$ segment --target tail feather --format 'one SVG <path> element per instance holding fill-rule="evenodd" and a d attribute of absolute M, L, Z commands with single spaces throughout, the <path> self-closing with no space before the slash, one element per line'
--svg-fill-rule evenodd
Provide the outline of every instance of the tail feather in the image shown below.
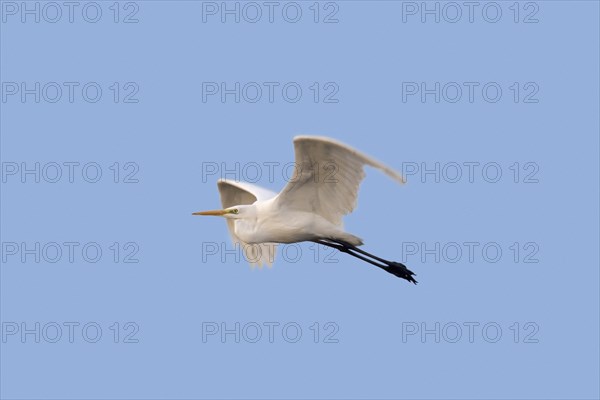
<path fill-rule="evenodd" d="M 342 243 L 347 245 L 356 246 L 360 246 L 364 244 L 363 240 L 361 238 L 349 233 L 341 231 L 342 232 L 338 232 L 332 237 L 326 238 L 328 239 L 338 243 Z"/>

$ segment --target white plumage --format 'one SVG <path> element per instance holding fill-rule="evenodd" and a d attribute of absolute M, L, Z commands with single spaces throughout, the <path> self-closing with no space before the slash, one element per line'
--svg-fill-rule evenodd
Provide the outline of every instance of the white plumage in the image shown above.
<path fill-rule="evenodd" d="M 229 230 L 233 241 L 243 247 L 247 259 L 254 265 L 272 264 L 276 243 L 288 243 L 323 240 L 346 244 L 351 247 L 362 245 L 362 239 L 343 230 L 342 218 L 356 208 L 359 186 L 365 175 L 363 168 L 366 165 L 379 169 L 399 183 L 405 183 L 400 174 L 378 161 L 338 141 L 326 137 L 310 136 L 298 136 L 293 139 L 295 150 L 295 174 L 279 194 L 253 184 L 219 179 L 218 184 L 223 210 L 218 210 L 193 213 L 197 215 L 220 215 L 226 217 Z"/>
<path fill-rule="evenodd" d="M 231 181 L 219 179 L 217 183 L 223 208 L 226 209 L 238 205 L 251 205 L 257 202 L 263 202 L 277 196 L 277 193 L 250 183 Z M 235 223 L 239 221 L 231 218 L 227 218 L 228 229 L 234 244 L 238 244 L 244 252 L 246 259 L 253 265 L 272 265 L 275 256 L 276 244 L 272 243 L 268 243 L 250 244 L 240 239 L 236 233 Z"/>

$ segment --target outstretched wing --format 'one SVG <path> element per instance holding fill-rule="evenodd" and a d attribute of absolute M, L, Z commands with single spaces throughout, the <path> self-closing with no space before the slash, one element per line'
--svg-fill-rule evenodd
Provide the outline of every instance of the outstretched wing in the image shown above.
<path fill-rule="evenodd" d="M 400 174 L 376 160 L 340 142 L 326 137 L 310 136 L 298 136 L 294 138 L 295 156 L 295 172 L 292 178 L 278 196 L 277 201 L 280 208 L 316 213 L 334 224 L 341 226 L 343 216 L 353 211 L 357 202 L 359 186 L 365 175 L 363 167 L 367 165 L 379 169 L 399 183 L 405 182 Z"/>
<path fill-rule="evenodd" d="M 250 205 L 257 201 L 263 201 L 275 197 L 277 193 L 250 183 L 231 181 L 223 179 L 219 179 L 217 183 L 223 208 L 228 208 L 237 205 Z M 235 233 L 234 228 L 234 220 L 226 219 L 230 235 L 234 244 L 239 244 L 244 252 L 246 258 L 253 266 L 258 264 L 260 268 L 264 264 L 271 265 L 274 259 L 276 245 L 271 243 L 255 244 L 250 245 L 240 240 Z"/>

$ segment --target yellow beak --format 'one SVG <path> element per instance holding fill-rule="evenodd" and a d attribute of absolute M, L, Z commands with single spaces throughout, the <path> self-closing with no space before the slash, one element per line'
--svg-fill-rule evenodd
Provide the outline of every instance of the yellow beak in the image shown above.
<path fill-rule="evenodd" d="M 221 216 L 228 213 L 228 211 L 226 210 L 208 210 L 210 211 L 206 211 L 196 212 L 192 213 L 192 215 L 196 215 L 213 216 Z"/>

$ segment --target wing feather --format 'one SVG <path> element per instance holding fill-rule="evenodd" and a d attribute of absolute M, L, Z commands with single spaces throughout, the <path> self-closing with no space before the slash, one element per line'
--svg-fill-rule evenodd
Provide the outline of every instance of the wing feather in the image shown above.
<path fill-rule="evenodd" d="M 312 136 L 298 136 L 294 138 L 295 158 L 295 172 L 292 178 L 277 198 L 280 207 L 302 211 L 314 212 L 336 225 L 341 226 L 343 216 L 353 211 L 356 206 L 359 187 L 365 175 L 363 166 L 367 165 L 380 170 L 393 179 L 400 183 L 405 183 L 404 178 L 397 172 L 378 161 L 341 142 L 326 137 Z"/>

